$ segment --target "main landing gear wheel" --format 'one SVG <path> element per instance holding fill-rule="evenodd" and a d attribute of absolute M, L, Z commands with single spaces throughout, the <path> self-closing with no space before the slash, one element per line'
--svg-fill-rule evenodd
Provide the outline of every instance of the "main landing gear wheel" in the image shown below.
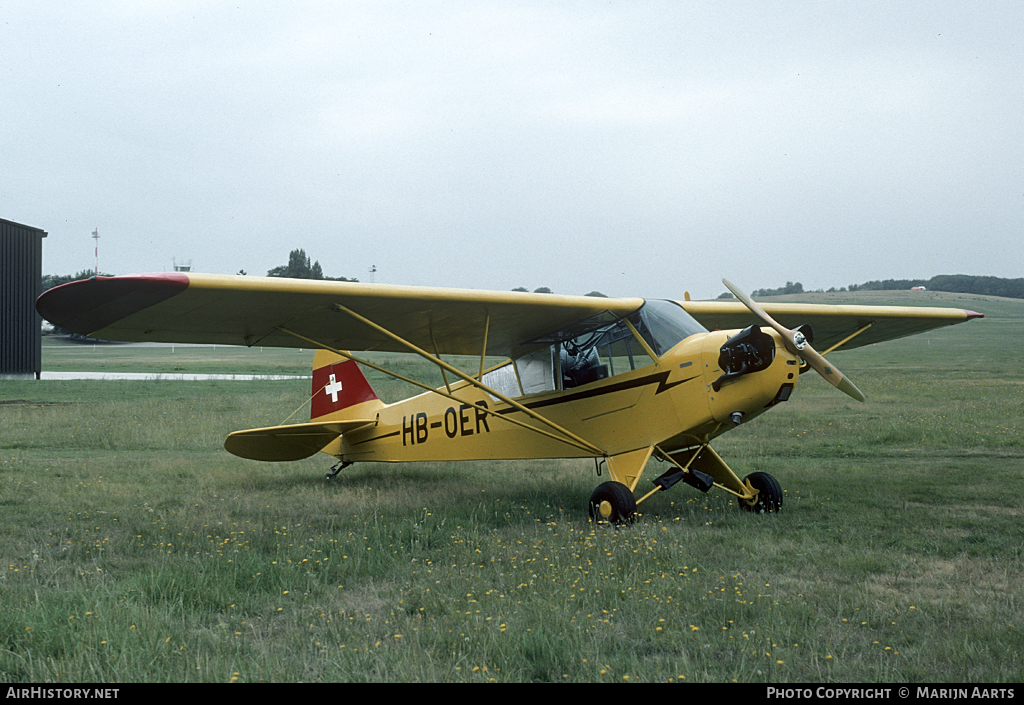
<path fill-rule="evenodd" d="M 780 485 L 771 474 L 760 472 L 749 474 L 745 479 L 758 493 L 757 501 L 752 504 L 740 503 L 748 511 L 759 514 L 770 513 L 776 513 L 780 511 L 783 503 L 783 493 Z"/>
<path fill-rule="evenodd" d="M 596 488 L 590 497 L 589 508 L 591 518 L 596 522 L 609 522 L 615 524 L 623 524 L 632 522 L 636 508 L 636 501 L 634 496 L 627 486 L 621 483 L 613 481 L 603 483 Z"/>

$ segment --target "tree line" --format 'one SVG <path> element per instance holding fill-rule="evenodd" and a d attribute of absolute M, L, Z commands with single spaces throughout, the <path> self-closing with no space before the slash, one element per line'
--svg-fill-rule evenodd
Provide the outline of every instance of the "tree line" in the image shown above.
<path fill-rule="evenodd" d="M 887 290 L 923 286 L 930 290 L 955 293 L 963 293 L 1014 298 L 1024 298 L 1024 278 L 1009 279 L 989 276 L 961 275 L 938 275 L 926 280 L 891 280 L 867 282 L 856 287 L 851 286 L 849 290 Z"/>

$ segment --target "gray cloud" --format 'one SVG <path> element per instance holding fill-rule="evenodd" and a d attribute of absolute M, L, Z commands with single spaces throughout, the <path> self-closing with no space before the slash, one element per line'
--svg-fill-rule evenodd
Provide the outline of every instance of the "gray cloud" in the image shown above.
<path fill-rule="evenodd" d="M 504 289 L 547 286 L 559 292 L 666 297 L 716 296 L 722 275 L 750 288 L 800 281 L 808 288 L 945 273 L 1022 277 L 1019 239 L 1024 223 L 1024 152 L 1021 128 L 1024 9 L 1018 2 L 984 3 L 541 3 L 143 3 L 5 4 L 0 17 L 0 142 L 4 163 L 0 216 L 46 229 L 44 270 L 63 274 L 93 266 L 92 229 L 100 228 L 100 268 L 114 273 L 167 270 L 174 259 L 191 259 L 197 271 L 261 273 L 286 261 L 289 249 L 302 246 L 331 275 L 353 276 L 393 283 Z"/>

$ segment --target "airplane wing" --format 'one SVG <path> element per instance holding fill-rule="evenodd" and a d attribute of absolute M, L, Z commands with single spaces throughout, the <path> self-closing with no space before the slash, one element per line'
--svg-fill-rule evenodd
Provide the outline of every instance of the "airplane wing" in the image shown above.
<path fill-rule="evenodd" d="M 368 319 L 432 354 L 480 355 L 486 335 L 488 354 L 516 357 L 524 351 L 522 343 L 607 311 L 622 317 L 642 306 L 642 298 L 609 298 L 514 292 L 500 292 L 328 281 L 185 273 L 178 272 L 90 278 L 51 289 L 37 299 L 37 310 L 48 321 L 67 330 L 109 340 L 197 343 L 303 348 L 311 345 L 281 330 L 286 329 L 341 350 L 409 352 L 405 346 L 335 307 L 340 305 Z"/>
<path fill-rule="evenodd" d="M 922 333 L 933 329 L 982 317 L 981 313 L 953 308 L 934 308 L 903 306 L 834 305 L 792 303 L 758 303 L 761 307 L 784 327 L 793 328 L 806 324 L 812 328 L 814 349 L 824 352 L 841 343 L 836 350 L 847 350 L 879 342 Z M 710 330 L 741 329 L 753 324 L 761 325 L 760 321 L 740 302 L 728 301 L 684 301 L 679 303 L 699 322 Z M 865 327 L 869 326 L 847 342 L 842 342 Z"/>

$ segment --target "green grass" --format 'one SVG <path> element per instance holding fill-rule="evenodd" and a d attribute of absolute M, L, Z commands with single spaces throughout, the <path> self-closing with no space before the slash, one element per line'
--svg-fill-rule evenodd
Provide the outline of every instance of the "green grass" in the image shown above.
<path fill-rule="evenodd" d="M 412 681 L 1015 682 L 1024 677 L 1022 508 L 1024 486 L 1024 378 L 1016 349 L 1024 304 L 1005 300 L 959 304 L 988 314 L 985 320 L 835 356 L 835 362 L 869 396 L 866 405 L 853 402 L 813 376 L 804 376 L 791 401 L 717 441 L 716 448 L 741 476 L 758 469 L 776 475 L 787 494 L 779 516 L 748 516 L 723 492 L 702 495 L 681 484 L 641 505 L 637 524 L 618 530 L 586 521 L 584 505 L 598 479 L 590 462 L 567 461 L 353 466 L 332 482 L 323 481 L 329 458 L 285 464 L 247 462 L 222 451 L 223 437 L 233 429 L 305 419 L 309 382 L 2 382 L 0 399 L 0 680 L 10 682 Z M 167 356 L 185 371 L 307 374 L 311 353 L 190 348 L 161 353 L 116 345 L 117 364 L 107 362 L 108 348 L 65 352 L 46 346 L 43 369 L 88 363 L 128 371 L 167 371 Z M 381 396 L 392 402 L 408 390 L 371 374 Z M 402 363 L 434 380 L 416 360 Z"/>
<path fill-rule="evenodd" d="M 88 343 L 74 342 L 62 337 L 49 336 L 44 338 L 44 369 L 48 371 L 127 371 L 166 374 L 177 372 L 204 373 L 308 375 L 310 371 L 311 351 L 307 350 L 229 346 L 161 345 L 143 346 L 118 343 Z"/>

